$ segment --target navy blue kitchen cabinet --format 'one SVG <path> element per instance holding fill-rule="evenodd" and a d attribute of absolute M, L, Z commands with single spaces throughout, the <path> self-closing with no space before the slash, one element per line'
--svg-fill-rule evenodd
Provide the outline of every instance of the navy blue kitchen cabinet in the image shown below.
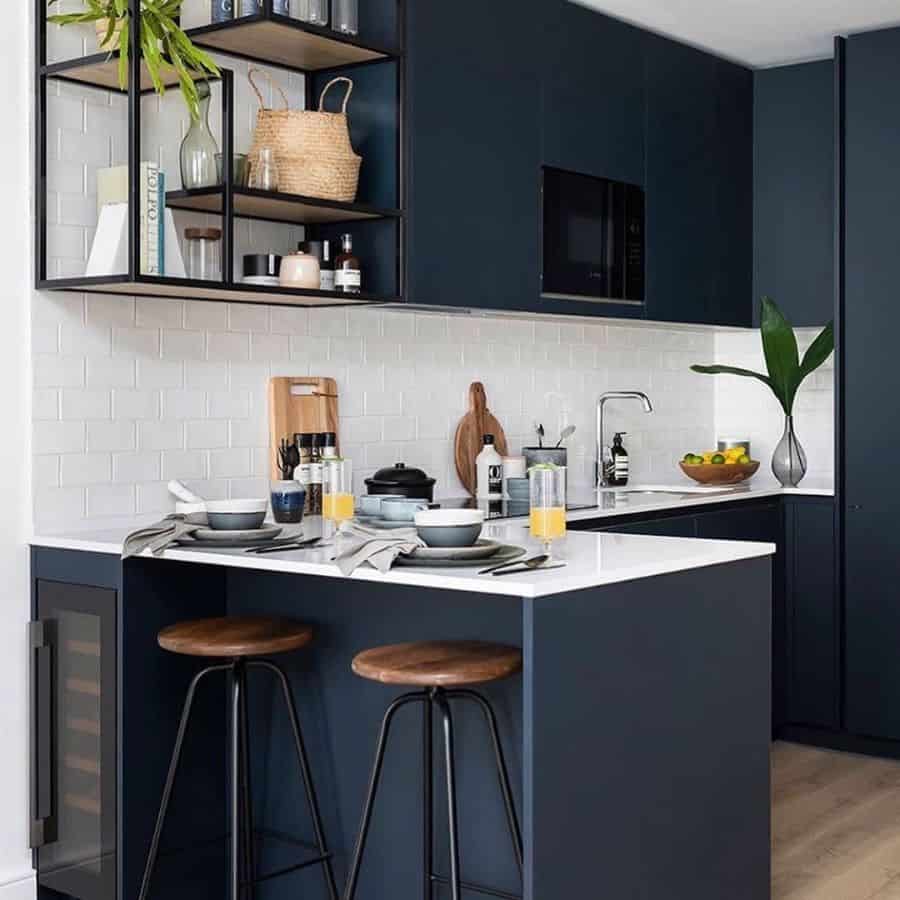
<path fill-rule="evenodd" d="M 625 534 L 633 534 L 691 538 L 696 536 L 696 518 L 692 516 L 678 516 L 669 518 L 654 519 L 647 521 L 632 522 L 591 529 L 600 532 L 611 532 Z"/>
<path fill-rule="evenodd" d="M 852 36 L 847 43 L 846 98 L 846 277 L 842 406 L 846 437 L 843 450 L 845 485 L 843 500 L 845 568 L 845 724 L 849 731 L 881 738 L 900 739 L 900 601 L 900 554 L 897 547 L 897 491 L 882 477 L 878 447 L 894 447 L 900 439 L 900 418 L 893 412 L 891 400 L 897 384 L 897 355 L 894 337 L 900 330 L 900 256 L 897 245 L 898 201 L 900 194 L 900 121 L 897 116 L 896 87 L 900 78 L 900 28 Z"/>
<path fill-rule="evenodd" d="M 499 0 L 479 6 L 473 17 L 462 14 L 459 5 L 442 0 L 407 4 L 408 178 L 407 300 L 412 303 L 496 309 L 537 309 L 539 292 L 540 130 L 540 70 L 537 20 L 517 0 Z"/>
<path fill-rule="evenodd" d="M 748 69 L 620 22 L 565 0 L 502 0 L 480 7 L 475 24 L 447 0 L 409 4 L 407 18 L 407 300 L 411 303 L 704 324 L 751 325 L 752 315 L 752 74 Z M 541 298 L 541 168 L 545 165 L 645 186 L 647 209 L 647 283 L 645 305 Z"/>
<path fill-rule="evenodd" d="M 751 320 L 752 227 L 752 75 L 747 69 L 660 37 L 648 36 L 646 59 L 647 101 L 646 167 L 647 216 L 647 287 L 646 318 L 656 321 L 749 325 Z"/>
<path fill-rule="evenodd" d="M 792 724 L 832 729 L 840 728 L 840 613 L 835 583 L 834 551 L 835 547 L 834 504 L 830 498 L 792 497 L 785 500 L 786 595 L 785 608 L 785 719 Z"/>
<path fill-rule="evenodd" d="M 754 76 L 755 214 L 754 251 L 754 324 L 759 325 L 759 298 L 765 295 L 773 297 L 795 326 L 821 326 L 834 316 L 834 64 L 829 60 L 757 71 Z"/>

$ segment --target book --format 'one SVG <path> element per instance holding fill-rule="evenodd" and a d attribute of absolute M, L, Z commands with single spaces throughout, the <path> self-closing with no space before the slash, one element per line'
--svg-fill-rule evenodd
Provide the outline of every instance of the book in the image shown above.
<path fill-rule="evenodd" d="M 128 272 L 128 203 L 108 203 L 101 210 L 100 215 L 85 274 L 89 276 L 124 274 Z M 163 232 L 161 240 L 165 250 L 164 262 L 158 275 L 186 278 L 186 271 L 179 243 L 173 213 L 166 208 L 159 221 Z"/>
<path fill-rule="evenodd" d="M 162 213 L 165 207 L 164 175 L 155 161 L 141 162 L 139 185 L 140 209 L 140 236 L 141 256 L 140 273 L 148 275 L 163 275 L 165 261 L 164 239 L 165 235 L 165 225 Z M 128 166 L 119 166 L 99 170 L 97 174 L 98 206 L 101 217 L 104 208 L 111 205 L 128 204 L 129 198 Z M 94 274 L 114 274 L 112 272 Z"/>

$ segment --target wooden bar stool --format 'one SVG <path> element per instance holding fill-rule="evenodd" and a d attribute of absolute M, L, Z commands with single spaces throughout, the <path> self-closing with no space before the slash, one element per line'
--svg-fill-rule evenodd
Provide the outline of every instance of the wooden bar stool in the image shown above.
<path fill-rule="evenodd" d="M 465 687 L 499 680 L 519 672 L 522 667 L 522 654 L 518 648 L 476 641 L 427 641 L 384 646 L 364 651 L 354 658 L 351 668 L 358 676 L 381 683 L 424 688 L 401 696 L 389 705 L 382 722 L 361 823 L 343 900 L 353 900 L 355 893 L 392 721 L 397 711 L 408 704 L 422 703 L 424 708 L 423 756 L 424 770 L 424 900 L 432 900 L 435 884 L 449 884 L 452 900 L 461 900 L 462 890 L 517 900 L 518 895 L 463 882 L 460 874 L 453 724 L 449 701 L 457 699 L 475 703 L 482 711 L 490 733 L 498 776 L 516 861 L 521 874 L 523 863 L 522 839 L 493 708 L 482 695 Z M 435 706 L 441 716 L 444 747 L 450 852 L 450 876 L 445 878 L 435 875 L 433 853 L 433 770 L 432 719 Z"/>
<path fill-rule="evenodd" d="M 295 651 L 310 644 L 314 630 L 308 625 L 288 619 L 263 617 L 223 617 L 177 623 L 160 631 L 157 638 L 160 647 L 173 653 L 195 657 L 225 659 L 229 662 L 207 666 L 195 675 L 188 688 L 138 899 L 146 900 L 159 849 L 160 839 L 197 687 L 206 676 L 216 672 L 229 672 L 231 688 L 230 799 L 230 900 L 238 900 L 242 893 L 252 898 L 254 883 L 314 865 L 322 865 L 330 900 L 337 900 L 338 894 L 332 866 L 332 856 L 326 845 L 319 809 L 291 688 L 283 669 L 259 656 Z M 291 726 L 300 770 L 311 815 L 318 855 L 314 859 L 257 878 L 255 872 L 250 778 L 247 700 L 247 668 L 263 669 L 272 673 L 280 684 Z"/>

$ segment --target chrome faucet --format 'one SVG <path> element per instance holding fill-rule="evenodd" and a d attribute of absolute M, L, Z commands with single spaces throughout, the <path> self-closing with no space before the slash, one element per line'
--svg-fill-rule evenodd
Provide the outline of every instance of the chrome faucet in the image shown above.
<path fill-rule="evenodd" d="M 595 485 L 599 488 L 609 487 L 608 472 L 606 463 L 609 457 L 608 450 L 604 442 L 603 427 L 604 405 L 608 400 L 636 399 L 641 401 L 645 412 L 649 413 L 653 411 L 652 405 L 646 394 L 638 391 L 622 391 L 618 392 L 608 392 L 601 395 L 597 404 L 596 433 Z"/>

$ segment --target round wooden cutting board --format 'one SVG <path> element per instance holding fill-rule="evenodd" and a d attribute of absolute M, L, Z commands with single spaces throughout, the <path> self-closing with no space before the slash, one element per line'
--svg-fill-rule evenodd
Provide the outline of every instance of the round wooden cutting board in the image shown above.
<path fill-rule="evenodd" d="M 496 451 L 502 456 L 508 455 L 507 441 L 503 428 L 493 414 L 488 410 L 486 396 L 483 384 L 479 382 L 473 382 L 469 390 L 470 409 L 460 421 L 456 432 L 454 449 L 456 469 L 461 482 L 472 496 L 476 494 L 476 458 L 483 446 L 483 435 L 494 434 Z"/>

